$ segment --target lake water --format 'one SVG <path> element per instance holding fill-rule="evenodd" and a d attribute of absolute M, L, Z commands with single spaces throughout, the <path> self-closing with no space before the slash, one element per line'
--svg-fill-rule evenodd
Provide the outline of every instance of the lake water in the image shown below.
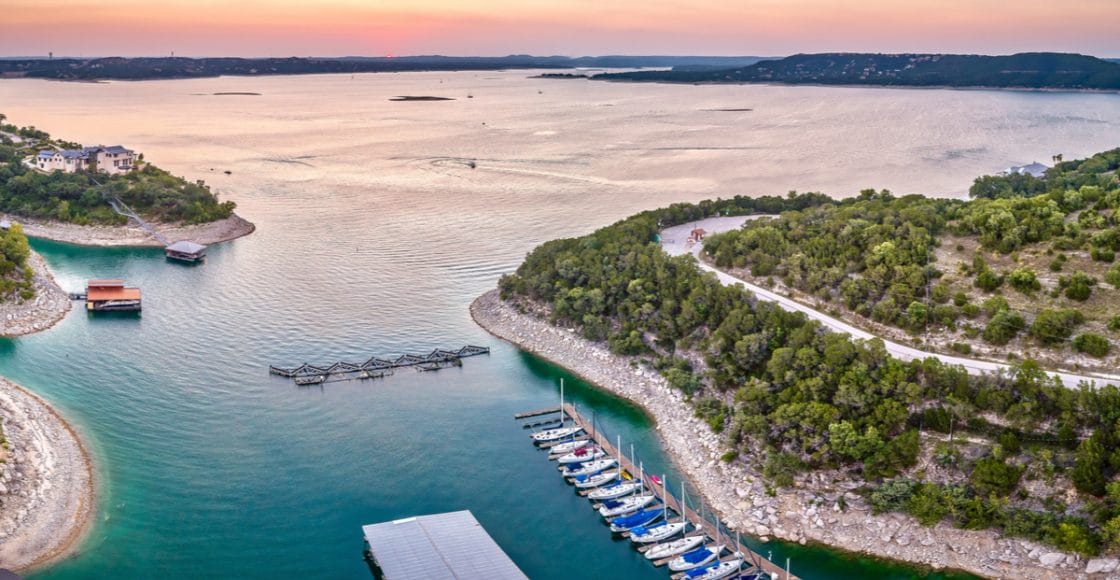
<path fill-rule="evenodd" d="M 45 578 L 124 577 L 254 577 L 365 578 L 360 525 L 419 514 L 469 508 L 522 569 L 533 578 L 666 578 L 623 543 L 611 541 L 607 530 L 530 444 L 513 413 L 555 404 L 561 370 L 497 341 L 473 324 L 466 306 L 542 241 L 585 233 L 644 209 L 710 197 L 812 190 L 847 196 L 866 186 L 934 195 L 961 195 L 975 175 L 1062 154 L 1067 160 L 1119 145 L 1120 97 L 1103 94 L 741 86 L 658 86 L 530 79 L 522 72 L 235 78 L 98 84 L 11 80 L 0 81 L 0 110 L 14 122 L 87 144 L 124 144 L 178 175 L 205 180 L 259 227 L 253 236 L 211 248 L 208 263 L 192 268 L 166 262 L 157 249 L 93 249 L 35 241 L 65 289 L 79 289 L 89 277 L 121 277 L 144 289 L 145 309 L 141 317 L 92 317 L 77 309 L 49 333 L 0 342 L 0 372 L 46 396 L 81 428 L 97 456 L 102 485 L 96 528 L 77 555 L 35 576 Z M 300 388 L 267 372 L 268 364 L 322 363 L 458 347 L 467 343 L 490 345 L 493 353 L 437 373 L 402 371 L 383 381 Z M 644 416 L 626 402 L 594 391 L 568 375 L 569 394 L 579 406 L 636 446 L 646 465 L 679 481 Z M 772 544 L 764 549 L 805 577 L 914 577 L 920 571 L 837 555 L 829 550 Z M 391 102 L 395 95 L 447 95 L 453 102 Z M 255 92 L 261 95 L 212 95 L 219 92 Z"/>

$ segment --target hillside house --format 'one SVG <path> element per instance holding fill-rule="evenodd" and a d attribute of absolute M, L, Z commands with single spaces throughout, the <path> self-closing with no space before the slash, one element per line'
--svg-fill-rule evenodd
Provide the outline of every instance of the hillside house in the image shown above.
<path fill-rule="evenodd" d="M 35 166 L 39 169 L 45 171 L 61 171 L 70 173 L 80 170 L 90 170 L 113 175 L 127 173 L 133 169 L 136 156 L 133 151 L 119 145 L 109 146 L 86 147 L 80 150 L 41 150 L 35 159 Z"/>

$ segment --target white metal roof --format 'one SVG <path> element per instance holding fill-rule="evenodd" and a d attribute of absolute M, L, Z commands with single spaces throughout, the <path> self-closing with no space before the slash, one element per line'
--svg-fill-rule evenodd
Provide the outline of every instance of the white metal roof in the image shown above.
<path fill-rule="evenodd" d="M 437 578 L 515 580 L 528 580 L 526 576 L 492 539 L 470 511 L 463 511 L 421 516 L 362 526 L 365 539 L 376 562 L 387 580 L 413 580 Z"/>

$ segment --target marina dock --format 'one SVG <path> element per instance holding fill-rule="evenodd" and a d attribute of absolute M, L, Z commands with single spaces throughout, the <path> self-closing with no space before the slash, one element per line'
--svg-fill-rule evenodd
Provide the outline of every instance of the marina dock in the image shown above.
<path fill-rule="evenodd" d="M 431 371 L 451 366 L 461 366 L 463 358 L 490 353 L 489 347 L 467 345 L 457 350 L 436 349 L 425 355 L 405 354 L 391 360 L 374 356 L 361 363 L 354 363 L 342 361 L 326 366 L 316 366 L 305 363 L 301 366 L 288 368 L 270 365 L 269 370 L 271 374 L 292 378 L 297 385 L 309 385 L 346 380 L 358 380 L 383 377 L 392 374 L 396 368 L 412 367 L 422 371 Z"/>
<path fill-rule="evenodd" d="M 388 580 L 423 580 L 435 578 L 451 578 L 455 579 L 482 578 L 498 580 L 528 580 L 526 576 L 497 544 L 469 510 L 454 512 L 413 517 L 363 526 L 367 560 L 376 578 Z"/>
<path fill-rule="evenodd" d="M 786 569 L 760 555 L 725 532 L 708 519 L 667 490 L 661 483 L 656 481 L 650 474 L 645 474 L 646 489 L 651 492 L 678 517 L 683 517 L 695 526 L 700 523 L 700 529 L 684 533 L 685 537 L 700 534 L 708 536 L 717 544 L 728 546 L 732 555 L 736 552 L 742 554 L 746 566 L 754 567 L 742 573 L 742 578 L 754 578 L 757 573 L 764 573 L 774 580 L 798 580 L 797 576 L 788 573 Z M 608 436 L 596 427 L 594 423 L 581 416 L 572 404 L 564 404 L 562 417 L 583 428 L 583 438 L 589 438 L 605 452 L 606 456 L 616 460 L 619 467 L 632 477 L 637 478 L 641 472 L 641 468 L 617 448 Z M 559 407 L 515 415 L 517 419 L 532 418 L 551 413 L 560 412 Z M 542 449 L 562 442 L 558 441 L 549 444 L 541 444 Z M 655 565 L 664 565 L 668 561 L 658 561 Z M 727 556 L 716 561 L 728 560 Z M 735 575 L 731 578 L 740 578 Z"/>

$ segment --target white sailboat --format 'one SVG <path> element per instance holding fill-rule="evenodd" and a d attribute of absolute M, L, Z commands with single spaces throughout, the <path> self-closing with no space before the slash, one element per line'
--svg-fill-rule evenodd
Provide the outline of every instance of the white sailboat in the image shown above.
<path fill-rule="evenodd" d="M 670 561 L 669 566 L 670 570 L 676 572 L 692 570 L 698 568 L 704 567 L 716 560 L 721 552 L 725 549 L 722 545 L 709 544 L 702 548 L 687 552 Z"/>
<path fill-rule="evenodd" d="M 618 462 L 612 458 L 605 458 L 587 462 L 568 464 L 561 468 L 562 477 L 572 477 L 593 474 L 615 466 Z"/>
<path fill-rule="evenodd" d="M 600 448 L 596 446 L 594 447 L 587 447 L 579 449 L 571 453 L 558 457 L 557 460 L 560 464 L 568 464 L 585 462 L 599 459 L 605 457 L 606 453 Z"/>
<path fill-rule="evenodd" d="M 535 443 L 543 443 L 561 440 L 575 435 L 584 430 L 580 425 L 565 427 L 564 422 L 566 414 L 564 408 L 564 386 L 563 379 L 561 379 L 560 394 L 560 426 L 555 428 L 539 431 L 529 435 Z"/>
<path fill-rule="evenodd" d="M 641 495 L 634 495 L 616 500 L 607 500 L 598 507 L 598 511 L 602 517 L 607 518 L 630 514 L 656 501 L 656 496 L 652 494 L 643 494 Z"/>
<path fill-rule="evenodd" d="M 578 489 L 588 489 L 602 486 L 612 481 L 616 480 L 619 474 L 618 470 L 612 470 L 590 475 L 576 477 L 573 483 Z"/>
<path fill-rule="evenodd" d="M 703 568 L 691 571 L 686 578 L 689 580 L 716 580 L 729 577 L 740 572 L 743 564 L 743 559 L 739 558 L 725 561 L 707 568 Z"/>
<path fill-rule="evenodd" d="M 655 524 L 632 530 L 630 538 L 632 542 L 639 544 L 645 544 L 659 542 L 674 536 L 679 533 L 683 532 L 687 525 L 686 519 L 682 514 L 680 522 L 669 522 L 668 513 L 668 502 L 666 501 L 663 506 L 663 519 L 659 522 Z M 663 474 L 662 479 L 663 497 L 667 499 L 669 497 L 666 489 L 666 479 Z"/>
<path fill-rule="evenodd" d="M 706 538 L 702 533 L 697 535 L 689 536 L 653 546 L 644 554 L 646 558 L 652 560 L 658 560 L 680 555 L 691 551 L 703 544 Z M 681 503 L 681 511 L 683 520 L 684 506 L 686 502 L 685 487 L 683 479 L 681 483 L 682 492 L 680 501 Z M 697 530 L 701 526 L 697 524 Z"/>

